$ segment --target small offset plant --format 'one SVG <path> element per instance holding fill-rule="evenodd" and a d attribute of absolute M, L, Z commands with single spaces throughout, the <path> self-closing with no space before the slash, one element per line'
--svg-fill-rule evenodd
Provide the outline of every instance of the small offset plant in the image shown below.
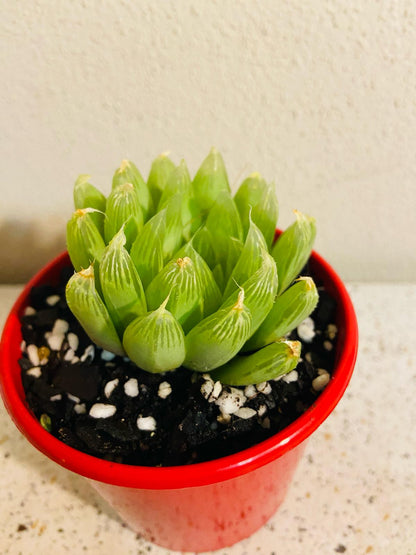
<path fill-rule="evenodd" d="M 74 191 L 75 211 L 67 226 L 67 248 L 76 273 L 69 280 L 66 291 L 68 305 L 90 338 L 99 346 L 118 355 L 127 356 L 139 367 L 149 372 L 166 372 L 182 366 L 196 372 L 211 372 L 214 379 L 230 385 L 250 385 L 281 376 L 295 368 L 300 356 L 300 343 L 284 338 L 314 310 L 319 295 L 311 277 L 298 277 L 310 255 L 316 232 L 315 220 L 295 210 L 296 221 L 274 242 L 278 205 L 274 187 L 255 172 L 245 179 L 233 198 L 221 154 L 213 147 L 192 181 L 184 159 L 177 167 L 165 153 L 154 160 L 146 183 L 134 164 L 125 159 L 114 174 L 111 192 L 107 198 L 90 183 L 90 176 L 82 175 L 76 180 Z"/>

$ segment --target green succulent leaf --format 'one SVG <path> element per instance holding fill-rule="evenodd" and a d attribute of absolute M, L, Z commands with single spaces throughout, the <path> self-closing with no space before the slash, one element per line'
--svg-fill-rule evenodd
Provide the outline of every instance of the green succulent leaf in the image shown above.
<path fill-rule="evenodd" d="M 275 379 L 286 374 L 296 368 L 300 357 L 301 345 L 299 341 L 279 341 L 271 344 L 250 355 L 243 356 L 238 355 L 232 360 L 214 371 L 211 375 L 213 379 L 232 386 L 241 386 L 260 383 L 268 380 Z"/>
<path fill-rule="evenodd" d="M 256 331 L 265 319 L 272 308 L 276 294 L 278 285 L 278 279 L 276 265 L 270 254 L 265 249 L 262 252 L 261 266 L 243 283 L 242 287 L 245 293 L 245 304 L 250 311 L 252 318 L 250 336 Z M 228 307 L 235 304 L 238 292 L 234 291 L 227 300 L 223 303 L 222 307 Z"/>
<path fill-rule="evenodd" d="M 133 319 L 146 313 L 147 309 L 146 301 L 142 284 L 139 275 L 129 254 L 125 248 L 126 238 L 122 228 L 113 238 L 104 252 L 99 268 L 100 283 L 103 296 L 107 309 L 119 335 L 121 337 L 125 328 Z"/>
<path fill-rule="evenodd" d="M 155 276 L 162 270 L 164 263 L 163 242 L 166 226 L 166 215 L 167 209 L 165 208 L 156 214 L 147 222 L 139 233 L 132 246 L 130 253 L 131 257 L 140 277 L 143 287 L 146 289 Z"/>
<path fill-rule="evenodd" d="M 295 210 L 296 221 L 283 232 L 277 240 L 272 249 L 271 253 L 276 262 L 278 270 L 279 281 L 278 294 L 281 294 L 293 281 L 297 277 L 309 258 L 312 249 L 316 234 L 316 228 L 315 219 Z"/>
<path fill-rule="evenodd" d="M 264 251 L 267 251 L 267 246 L 261 232 L 257 226 L 251 220 L 249 231 L 243 248 L 236 264 L 228 280 L 228 282 L 224 292 L 224 299 L 228 298 L 230 294 L 246 281 L 261 265 L 264 257 Z"/>
<path fill-rule="evenodd" d="M 157 207 L 163 192 L 170 176 L 175 169 L 175 163 L 169 158 L 168 153 L 162 153 L 153 161 L 148 178 L 147 185 L 153 198 L 153 205 Z"/>
<path fill-rule="evenodd" d="M 160 306 L 146 315 L 133 320 L 125 330 L 123 338 L 123 344 L 127 354 L 131 360 L 141 368 L 149 372 L 156 373 L 172 370 L 182 365 L 185 355 L 185 343 L 183 330 L 172 314 L 166 309 L 167 299 Z"/>
<path fill-rule="evenodd" d="M 224 162 L 221 155 L 216 148 L 212 148 L 208 155 L 202 163 L 193 180 L 192 185 L 194 196 L 198 205 L 201 210 L 207 212 L 213 205 L 221 191 L 226 191 L 230 193 L 230 188 Z"/>
<path fill-rule="evenodd" d="M 254 335 L 250 338 L 244 347 L 243 351 L 249 351 L 258 349 L 283 337 L 294 329 L 306 318 L 311 314 L 316 307 L 319 298 L 316 286 L 311 277 L 300 277 L 295 284 L 290 287 L 284 292 L 276 298 L 274 305 L 261 325 Z"/>
<path fill-rule="evenodd" d="M 102 236 L 104 236 L 104 221 L 103 214 L 105 213 L 106 205 L 106 198 L 98 189 L 89 182 L 91 175 L 81 174 L 76 180 L 73 193 L 75 210 L 76 209 L 94 208 L 97 212 L 91 213 L 91 218 Z"/>
<path fill-rule="evenodd" d="M 203 299 L 203 317 L 205 317 L 217 310 L 221 303 L 222 297 L 221 292 L 207 263 L 204 260 L 193 247 L 193 243 L 192 242 L 185 244 L 176 256 L 191 258 L 195 266 L 197 276 L 200 282 L 200 293 Z"/>
<path fill-rule="evenodd" d="M 204 311 L 204 301 L 201 289 L 201 283 L 196 264 L 191 258 L 184 256 L 170 261 L 152 281 L 146 290 L 146 298 L 148 303 L 149 309 L 153 310 L 158 307 L 165 298 L 169 296 L 167 308 L 182 326 L 185 332 L 189 330 L 202 319 Z"/>
<path fill-rule="evenodd" d="M 115 187 L 110 194 L 107 200 L 106 215 L 104 226 L 105 238 L 107 244 L 124 225 L 124 230 L 126 237 L 128 248 L 129 249 L 143 225 L 143 214 L 136 188 L 130 183 L 124 183 Z"/>
<path fill-rule="evenodd" d="M 78 320 L 90 339 L 99 346 L 118 355 L 124 355 L 125 353 L 114 325 L 107 309 L 96 289 L 93 264 L 86 269 L 79 272 L 73 275 L 68 282 L 66 288 L 66 297 L 69 308 Z"/>
<path fill-rule="evenodd" d="M 113 190 L 118 188 L 126 183 L 129 183 L 133 185 L 137 193 L 139 203 L 141 210 L 143 221 L 147 221 L 148 217 L 153 213 L 153 204 L 150 192 L 140 172 L 133 162 L 125 159 L 121 163 L 119 168 L 115 172 L 113 177 L 112 186 Z"/>
<path fill-rule="evenodd" d="M 250 218 L 262 232 L 269 249 L 273 243 L 278 216 L 278 201 L 276 196 L 274 184 L 268 184 L 259 173 L 253 173 L 241 184 L 234 198 L 237 207 L 240 215 L 244 230 L 244 234 L 247 235 L 250 225 Z"/>
<path fill-rule="evenodd" d="M 67 248 L 72 263 L 76 271 L 88 268 L 93 261 L 99 261 L 105 248 L 105 244 L 101 234 L 95 224 L 93 218 L 96 214 L 103 219 L 104 215 L 97 213 L 95 209 L 91 208 L 84 209 L 77 209 L 67 224 Z"/>
<path fill-rule="evenodd" d="M 201 372 L 206 372 L 223 365 L 237 354 L 249 336 L 251 328 L 251 313 L 244 303 L 244 290 L 240 289 L 237 301 L 233 306 L 220 309 L 201 321 L 185 336 L 186 356 L 183 365 L 187 368 Z"/>
<path fill-rule="evenodd" d="M 195 233 L 192 238 L 192 245 L 196 251 L 200 254 L 211 269 L 215 266 L 216 254 L 213 245 L 213 239 L 210 232 L 204 224 Z"/>

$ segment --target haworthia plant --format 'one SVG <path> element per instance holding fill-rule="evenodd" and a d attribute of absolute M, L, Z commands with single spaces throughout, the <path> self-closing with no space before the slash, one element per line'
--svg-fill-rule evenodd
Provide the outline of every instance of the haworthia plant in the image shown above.
<path fill-rule="evenodd" d="M 219 152 L 213 147 L 192 180 L 184 159 L 177 165 L 164 153 L 153 161 L 146 184 L 137 166 L 125 159 L 114 174 L 111 191 L 107 198 L 90 183 L 90 176 L 82 175 L 76 180 L 74 191 L 75 212 L 67 226 L 68 252 L 76 272 L 68 283 L 66 293 L 69 307 L 92 340 L 98 345 L 118 355 L 128 356 L 137 366 L 149 372 L 167 372 L 182 366 L 196 372 L 212 372 L 213 378 L 229 385 L 247 385 L 278 377 L 295 368 L 300 356 L 300 343 L 286 340 L 287 335 L 313 311 L 318 301 L 318 293 L 312 278 L 299 275 L 310 255 L 316 232 L 315 220 L 296 211 L 296 221 L 274 241 L 278 204 L 274 188 L 256 172 L 246 178 L 233 197 L 224 163 Z"/>

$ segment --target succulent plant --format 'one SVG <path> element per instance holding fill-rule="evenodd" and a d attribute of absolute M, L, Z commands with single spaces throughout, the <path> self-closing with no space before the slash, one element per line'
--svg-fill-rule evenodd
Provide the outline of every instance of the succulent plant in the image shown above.
<path fill-rule="evenodd" d="M 80 175 L 75 184 L 74 195 L 75 211 L 67 226 L 67 247 L 75 272 L 67 284 L 66 295 L 69 307 L 91 339 L 102 348 L 122 356 L 127 356 L 139 367 L 150 372 L 166 372 L 182 366 L 196 372 L 211 372 L 214 378 L 230 385 L 247 385 L 278 377 L 295 368 L 300 356 L 300 342 L 286 340 L 287 335 L 313 311 L 318 301 L 317 289 L 311 277 L 298 277 L 310 254 L 316 231 L 314 219 L 295 211 L 296 221 L 274 241 L 278 210 L 275 188 L 255 172 L 245 179 L 233 198 L 222 156 L 213 147 L 192 181 L 184 159 L 177 167 L 165 153 L 154 160 L 146 183 L 136 166 L 125 159 L 114 175 L 111 192 L 107 198 L 90 183 L 90 176 Z"/>

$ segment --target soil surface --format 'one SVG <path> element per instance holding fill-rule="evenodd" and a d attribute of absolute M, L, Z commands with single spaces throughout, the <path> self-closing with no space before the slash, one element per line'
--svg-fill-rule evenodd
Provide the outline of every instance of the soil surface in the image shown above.
<path fill-rule="evenodd" d="M 65 299 L 64 288 L 72 269 L 68 268 L 63 273 L 59 287 L 42 286 L 32 290 L 30 304 L 22 318 L 22 355 L 20 361 L 23 384 L 29 406 L 44 427 L 63 442 L 82 451 L 104 459 L 136 465 L 157 466 L 181 465 L 210 460 L 236 452 L 258 443 L 286 427 L 310 407 L 329 380 L 334 363 L 337 330 L 335 324 L 335 301 L 320 287 L 320 301 L 312 316 L 289 336 L 302 342 L 302 359 L 295 370 L 282 378 L 247 387 L 229 387 L 212 381 L 208 374 L 197 374 L 183 368 L 161 374 L 151 374 L 141 370 L 125 358 L 116 356 L 93 345 L 68 308 Z"/>

